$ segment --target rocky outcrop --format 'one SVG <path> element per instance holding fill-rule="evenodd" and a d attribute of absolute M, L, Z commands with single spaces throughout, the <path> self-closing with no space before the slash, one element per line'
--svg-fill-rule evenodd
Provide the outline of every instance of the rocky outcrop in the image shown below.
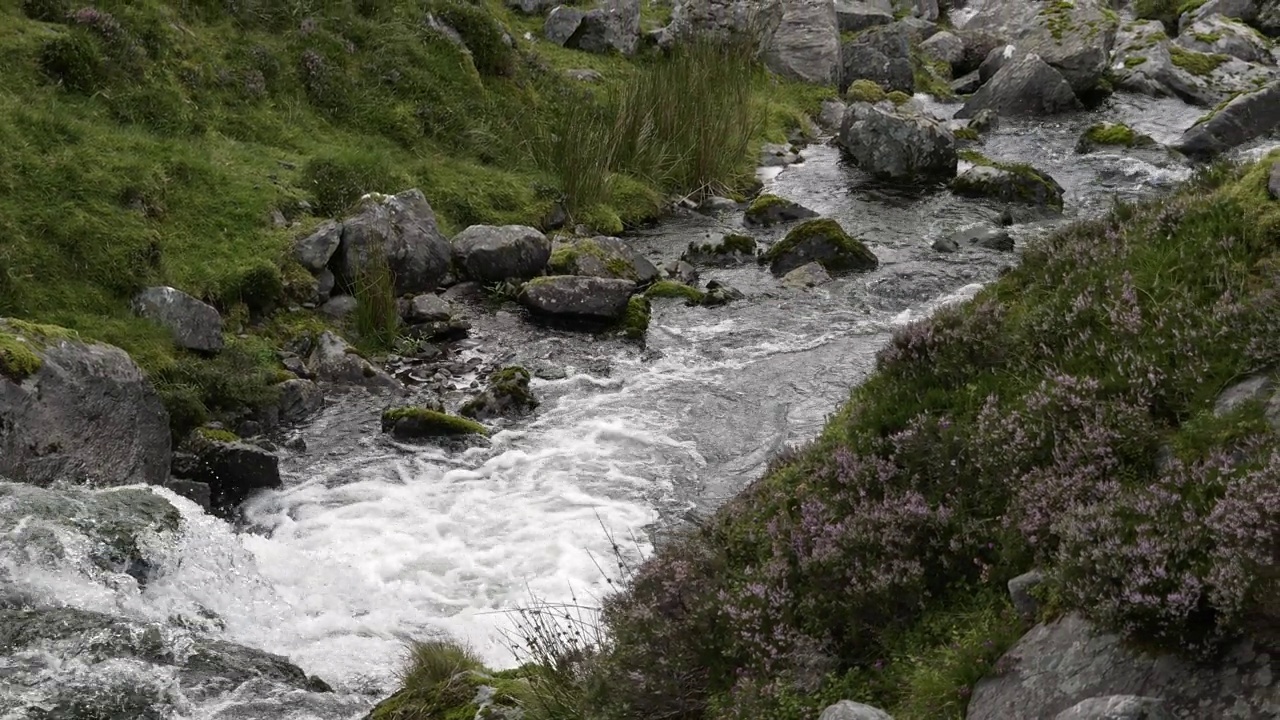
<path fill-rule="evenodd" d="M 855 103 L 848 108 L 838 139 L 841 149 L 860 168 L 878 178 L 912 181 L 935 181 L 948 179 L 956 175 L 957 159 L 954 136 L 941 124 L 931 117 L 907 108 L 896 108 L 888 104 Z"/>
<path fill-rule="evenodd" d="M 375 367 L 365 359 L 341 337 L 326 331 L 318 336 L 307 360 L 307 368 L 318 380 L 341 385 L 355 385 L 369 388 L 401 392 L 405 389 L 402 384 L 383 371 Z"/>
<path fill-rule="evenodd" d="M 168 477 L 171 450 L 168 413 L 148 379 L 127 353 L 111 345 L 80 342 L 69 330 L 0 319 L 0 474 L 12 480 L 45 486 L 58 480 L 108 486 L 137 483 L 160 484 Z"/>
<path fill-rule="evenodd" d="M 895 19 L 890 6 L 887 8 L 878 3 L 858 0 L 835 0 L 835 7 L 839 31 L 843 33 L 855 33 L 874 26 L 891 24 Z"/>
<path fill-rule="evenodd" d="M 279 460 L 275 455 L 261 448 L 241 442 L 215 439 L 204 431 L 196 430 L 187 442 L 184 455 L 174 465 L 173 472 L 176 477 L 206 484 L 210 490 L 210 506 L 216 513 L 229 514 L 258 490 L 281 488 L 283 484 L 279 471 Z"/>
<path fill-rule="evenodd" d="M 433 210 L 420 190 L 414 189 L 391 196 L 371 194 L 362 199 L 356 214 L 343 222 L 341 242 L 330 263 L 340 287 L 349 288 L 356 284 L 358 274 L 367 263 L 385 261 L 394 276 L 396 294 L 425 292 L 439 287 L 451 267 L 452 247 L 438 229 Z"/>
<path fill-rule="evenodd" d="M 766 51 L 766 65 L 780 75 L 805 82 L 822 85 L 835 85 L 839 79 L 841 64 L 841 49 L 837 13 L 832 0 L 786 0 L 783 4 L 783 16 Z"/>
<path fill-rule="evenodd" d="M 539 403 L 530 390 L 531 373 L 523 367 L 514 366 L 500 369 L 489 376 L 487 388 L 480 394 L 463 405 L 460 410 L 461 415 L 481 420 L 502 417 L 516 416 L 528 413 L 537 408 Z"/>
<path fill-rule="evenodd" d="M 509 280 L 525 280 L 542 274 L 550 257 L 551 243 L 542 233 L 531 227 L 515 225 L 497 226 L 473 225 L 452 238 L 453 254 L 458 265 L 469 279 L 484 283 L 494 283 Z"/>
<path fill-rule="evenodd" d="M 945 62 L 954 68 L 963 62 L 965 55 L 965 44 L 963 40 L 951 32 L 945 31 L 940 31 L 921 43 L 920 50 L 931 57 Z"/>
<path fill-rule="evenodd" d="M 1189 50 L 1207 54 L 1219 54 L 1234 57 L 1247 62 L 1269 64 L 1273 63 L 1270 44 L 1253 29 L 1239 22 L 1219 16 L 1212 16 L 1194 21 L 1178 35 L 1174 42 Z"/>
<path fill-rule="evenodd" d="M 525 284 L 520 295 L 520 302 L 534 312 L 543 315 L 610 321 L 623 319 L 630 298 L 637 285 L 629 280 L 591 276 L 574 276 L 562 275 L 537 278 Z"/>
<path fill-rule="evenodd" d="M 878 259 L 861 241 L 850 236 L 836 221 L 829 219 L 808 220 L 789 232 L 783 240 L 772 246 L 761 258 L 761 262 L 769 263 L 771 272 L 776 276 L 785 276 L 793 270 L 815 262 L 832 274 L 874 270 L 878 265 Z"/>
<path fill-rule="evenodd" d="M 1003 671 L 978 682 L 969 705 L 966 720 L 1020 720 L 1026 718 L 1051 718 L 1088 699 L 1120 695 L 1160 698 L 1173 718 L 1189 720 L 1203 718 L 1258 719 L 1280 717 L 1280 664 L 1275 653 L 1246 640 L 1233 647 L 1220 658 L 1208 664 L 1195 664 L 1172 655 L 1154 656 L 1127 648 L 1117 635 L 1101 632 L 1075 614 L 1032 628 L 997 664 Z"/>
<path fill-rule="evenodd" d="M 565 47 L 600 54 L 607 54 L 615 51 L 627 56 L 634 55 L 638 49 L 640 36 L 640 0 L 600 0 L 598 7 L 585 12 L 565 5 L 557 6 L 548 16 L 543 32 L 548 40 Z"/>
<path fill-rule="evenodd" d="M 843 700 L 835 704 L 827 707 L 819 716 L 819 720 L 893 720 L 892 716 L 882 710 L 862 703 L 847 700 Z"/>
<path fill-rule="evenodd" d="M 1280 80 L 1268 87 L 1254 92 L 1238 96 L 1184 133 L 1175 146 L 1179 151 L 1192 158 L 1207 159 L 1214 157 L 1243 143 L 1271 132 L 1280 126 Z"/>
<path fill-rule="evenodd" d="M 910 50 L 913 39 L 910 31 L 899 22 L 892 25 L 872 28 L 843 43 L 841 50 L 842 70 L 838 88 L 843 94 L 855 80 L 870 80 L 888 91 L 915 92 L 915 83 Z"/>
<path fill-rule="evenodd" d="M 1181 36 L 1174 42 L 1165 35 L 1163 24 L 1153 21 L 1127 24 L 1118 37 L 1113 73 L 1117 87 L 1132 92 L 1158 97 L 1176 97 L 1188 103 L 1203 106 L 1215 106 L 1237 94 L 1251 91 L 1274 80 L 1276 71 L 1271 65 L 1245 61 L 1229 54 L 1207 53 L 1193 48 L 1211 46 L 1212 42 L 1201 43 L 1194 35 Z M 1215 36 L 1207 35 L 1206 41 Z"/>
<path fill-rule="evenodd" d="M 568 244 L 557 247 L 553 250 L 548 267 L 549 272 L 559 275 L 577 275 L 630 280 L 641 285 L 648 284 L 659 277 L 659 271 L 653 263 L 636 251 L 625 241 L 618 238 L 603 236 L 578 238 Z"/>
<path fill-rule="evenodd" d="M 951 190 L 960 196 L 990 198 L 1005 203 L 1018 203 L 1060 211 L 1063 205 L 1063 188 L 1049 175 L 1027 165 L 1001 164 L 977 164 L 963 172 L 951 182 Z"/>
<path fill-rule="evenodd" d="M 981 0 L 974 5 L 978 11 L 961 26 L 963 30 L 979 30 L 1003 36 L 1021 51 L 1037 55 L 1048 65 L 1059 72 L 1075 93 L 1080 94 L 1094 90 L 1107 69 L 1119 24 L 1118 18 L 1103 0 L 1074 0 L 1059 2 L 1026 2 L 1022 0 Z"/>
<path fill-rule="evenodd" d="M 143 289 L 133 300 L 134 311 L 139 315 L 156 323 L 169 330 L 175 344 L 179 347 L 200 352 L 215 353 L 223 349 L 222 319 L 215 308 L 173 287 L 162 286 Z"/>
<path fill-rule="evenodd" d="M 1004 64 L 954 115 L 958 118 L 969 118 L 983 110 L 992 110 L 1002 116 L 1023 117 L 1043 116 L 1081 109 L 1081 104 L 1067 81 L 1056 71 L 1035 54 L 1026 54 Z"/>

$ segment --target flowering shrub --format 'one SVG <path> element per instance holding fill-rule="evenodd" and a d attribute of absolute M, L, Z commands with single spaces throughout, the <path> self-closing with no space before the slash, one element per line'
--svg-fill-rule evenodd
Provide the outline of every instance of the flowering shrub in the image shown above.
<path fill-rule="evenodd" d="M 1246 169 L 1213 168 L 1176 195 L 1137 205 L 1118 205 L 1108 217 L 1063 229 L 1027 255 L 1023 264 L 973 299 L 901 330 L 878 356 L 878 372 L 859 388 L 817 441 L 770 465 L 767 474 L 700 529 L 661 549 L 605 608 L 611 639 L 596 665 L 611 681 L 607 717 L 811 717 L 830 689 L 916 717 L 963 706 L 969 687 L 997 656 L 973 636 L 952 652 L 955 634 L 907 642 L 922 621 L 979 596 L 998 597 L 1006 580 L 1035 566 L 1044 570 L 1058 602 L 1140 641 L 1188 653 L 1210 652 L 1261 615 L 1275 619 L 1280 585 L 1280 444 L 1257 403 L 1218 418 L 1212 402 L 1225 385 L 1280 362 L 1280 306 L 1275 303 L 1280 207 L 1265 196 L 1266 163 Z M 1005 613 L 989 603 L 982 612 L 1005 646 L 1011 640 Z M 920 664 L 932 656 L 951 658 L 952 670 L 932 674 Z M 812 668 L 827 673 L 815 685 Z"/>

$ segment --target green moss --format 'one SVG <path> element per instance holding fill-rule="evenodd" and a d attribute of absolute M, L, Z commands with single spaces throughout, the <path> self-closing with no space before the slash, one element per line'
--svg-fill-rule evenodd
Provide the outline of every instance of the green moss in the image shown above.
<path fill-rule="evenodd" d="M 481 716 L 474 701 L 482 685 L 494 688 L 492 703 L 499 708 L 518 709 L 532 701 L 529 682 L 521 677 L 511 677 L 487 671 L 479 660 L 466 648 L 445 641 L 430 641 L 411 644 L 407 666 L 403 672 L 403 686 L 401 690 L 377 706 L 370 715 L 370 720 L 411 720 L 430 718 L 434 720 L 470 720 Z"/>
<path fill-rule="evenodd" d="M 1218 67 L 1229 60 L 1229 56 L 1221 54 L 1206 54 L 1188 50 L 1177 45 L 1169 45 L 1169 51 L 1173 64 L 1195 75 L 1203 77 L 1211 76 Z"/>
<path fill-rule="evenodd" d="M 1052 0 L 1039 12 L 1044 18 L 1047 26 L 1053 38 L 1060 41 L 1066 33 L 1075 28 L 1071 18 L 1071 12 L 1075 9 L 1075 4 L 1069 0 Z"/>
<path fill-rule="evenodd" d="M 1154 140 L 1148 136 L 1137 133 L 1128 126 L 1121 123 L 1099 123 L 1091 126 L 1085 131 L 1083 137 L 1092 143 L 1099 145 L 1131 147 L 1140 147 L 1154 144 Z"/>
<path fill-rule="evenodd" d="M 907 103 L 912 99 L 911 96 L 904 92 L 895 90 L 886 95 L 886 99 L 897 107 Z"/>
<path fill-rule="evenodd" d="M 747 216 L 762 216 L 772 208 L 782 206 L 791 206 L 793 203 L 774 194 L 764 193 L 755 198 L 746 210 Z"/>
<path fill-rule="evenodd" d="M 422 407 L 407 406 L 384 410 L 381 420 L 385 431 L 394 428 L 404 428 L 405 434 L 416 436 L 431 436 L 486 435 L 487 431 L 483 425 L 471 420 Z"/>
<path fill-rule="evenodd" d="M 922 52 L 917 47 L 913 47 L 910 59 L 913 72 L 913 82 L 915 91 L 925 93 L 940 99 L 950 99 L 956 95 L 950 86 L 951 66 L 945 61 L 933 58 Z"/>
<path fill-rule="evenodd" d="M 706 294 L 700 290 L 680 282 L 669 280 L 661 280 L 652 284 L 645 292 L 645 296 L 652 299 L 661 298 L 681 298 L 686 300 L 691 304 L 697 304 L 701 303 Z"/>
<path fill-rule="evenodd" d="M 1139 66 L 1147 62 L 1148 58 L 1141 56 L 1130 56 L 1125 58 L 1124 62 L 1124 66 L 1131 69 Z"/>
<path fill-rule="evenodd" d="M 1196 32 L 1192 34 L 1193 38 L 1199 42 L 1210 45 L 1213 44 L 1222 38 L 1222 34 L 1219 30 L 1214 32 L 1204 33 Z"/>
<path fill-rule="evenodd" d="M 1037 205 L 1045 205 L 1061 210 L 1063 206 L 1062 191 L 1049 176 L 1028 164 L 996 162 L 976 150 L 961 150 L 956 153 L 960 159 L 975 165 L 995 168 L 1013 174 L 1015 178 L 1007 182 L 972 181 L 962 173 L 951 181 L 950 186 L 953 192 L 964 196 L 977 197 L 991 196 L 1007 202 L 1019 201 Z"/>
<path fill-rule="evenodd" d="M 744 235 L 731 233 L 725 236 L 720 244 L 716 246 L 713 252 L 720 254 L 724 254 L 737 253 L 751 255 L 755 254 L 757 247 L 757 242 L 754 238 Z"/>
<path fill-rule="evenodd" d="M 0 331 L 0 374 L 14 381 L 21 381 L 38 371 L 42 365 L 42 360 L 32 349 L 27 340 L 18 336 Z"/>
<path fill-rule="evenodd" d="M 837 257 L 818 260 L 830 272 L 867 269 L 877 267 L 878 261 L 862 242 L 849 235 L 837 221 L 827 218 L 806 221 L 790 231 L 783 240 L 770 247 L 761 257 L 761 262 L 770 263 L 793 251 L 803 243 L 816 238 L 824 239 L 834 245 L 839 251 Z"/>
<path fill-rule="evenodd" d="M 886 91 L 878 84 L 872 81 L 864 79 L 859 79 L 851 83 L 845 94 L 846 101 L 855 102 L 877 103 L 886 99 Z"/>
<path fill-rule="evenodd" d="M 196 429 L 195 433 L 202 439 L 212 441 L 226 443 L 234 443 L 240 440 L 239 436 L 232 432 L 226 430 L 213 428 L 202 427 Z"/>
<path fill-rule="evenodd" d="M 980 139 L 980 136 L 977 130 L 971 127 L 960 127 L 955 130 L 953 134 L 958 139 L 976 141 Z"/>
<path fill-rule="evenodd" d="M 630 298 L 621 325 L 623 334 L 627 337 L 634 340 L 643 340 L 647 332 L 651 314 L 651 307 L 648 297 L 641 295 L 635 295 Z"/>

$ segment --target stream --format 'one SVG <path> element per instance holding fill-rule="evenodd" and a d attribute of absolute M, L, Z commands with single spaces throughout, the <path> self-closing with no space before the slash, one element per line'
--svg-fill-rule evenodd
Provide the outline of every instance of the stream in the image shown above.
<path fill-rule="evenodd" d="M 282 459 L 286 488 L 258 495 L 245 506 L 245 527 L 238 531 L 165 490 L 157 490 L 182 510 L 186 530 L 159 551 L 163 571 L 142 590 L 88 581 L 76 568 L 9 568 L 14 580 L 34 594 L 86 609 L 172 623 L 175 618 L 222 639 L 280 654 L 331 685 L 335 693 L 284 692 L 263 682 L 178 702 L 183 718 L 325 720 L 360 718 L 393 688 L 408 639 L 449 636 L 465 641 L 492 667 L 512 667 L 510 610 L 535 601 L 592 604 L 618 574 L 615 542 L 625 563 L 639 562 L 666 529 L 711 510 L 757 477 L 773 453 L 814 436 L 854 386 L 873 369 L 875 355 L 895 328 L 973 294 L 1018 256 L 974 247 L 945 255 L 930 247 L 935 238 L 970 225 L 993 222 L 1002 208 L 936 191 L 884 188 L 842 161 L 833 146 L 815 145 L 804 150 L 804 163 L 761 172 L 767 191 L 799 202 L 861 237 L 880 259 L 880 269 L 807 290 L 787 289 L 760 266 L 701 270 L 702 280 L 716 279 L 745 292 L 746 299 L 718 308 L 687 307 L 679 300 L 656 300 L 646 346 L 527 324 L 517 309 L 468 308 L 473 328 L 460 356 L 531 367 L 540 407 L 530 418 L 503 426 L 487 446 L 458 451 L 393 442 L 378 431 L 382 401 L 357 393 L 332 398 L 324 413 L 296 433 L 308 447 Z M 1164 168 L 1111 149 L 1079 156 L 1072 149 L 1084 126 L 1102 119 L 1124 121 L 1161 142 L 1171 142 L 1203 112 L 1178 102 L 1117 95 L 1104 110 L 1040 122 L 1006 122 L 977 148 L 996 160 L 1030 163 L 1052 175 L 1067 190 L 1065 217 L 1011 228 L 1020 248 L 1065 220 L 1103 213 L 1113 197 L 1138 198 L 1187 178 L 1189 170 L 1173 163 Z M 658 265 L 676 258 L 689 242 L 741 229 L 741 211 L 711 217 L 689 211 L 629 239 Z M 97 671 L 67 657 L 58 666 L 69 676 Z M 784 230 L 751 232 L 766 244 L 780 238 Z M 926 103 L 935 114 L 946 115 L 958 107 Z"/>

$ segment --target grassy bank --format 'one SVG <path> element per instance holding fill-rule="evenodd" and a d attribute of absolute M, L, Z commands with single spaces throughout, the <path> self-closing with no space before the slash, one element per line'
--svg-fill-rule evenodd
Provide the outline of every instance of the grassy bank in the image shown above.
<path fill-rule="evenodd" d="M 746 189 L 752 154 L 765 137 L 779 139 L 819 94 L 776 83 L 734 47 L 694 46 L 669 58 L 650 51 L 635 59 L 591 55 L 523 39 L 526 29 L 540 37 L 540 23 L 510 14 L 500 0 L 367 0 L 223 3 L 217 0 L 143 1 L 0 0 L 0 280 L 0 315 L 58 324 L 129 350 L 152 376 L 178 414 L 194 418 L 259 402 L 277 377 L 272 351 L 287 336 L 317 323 L 310 317 L 279 312 L 305 295 L 308 276 L 287 257 L 292 239 L 327 216 L 339 215 L 364 192 L 422 188 L 449 233 L 474 223 L 538 223 L 561 201 L 576 221 L 613 233 L 656 216 L 668 194 Z M 232 343 L 222 359 L 210 363 L 176 352 L 163 332 L 130 316 L 127 299 L 142 286 L 166 282 L 214 304 L 228 317 Z M 594 69 L 602 80 L 589 84 L 566 76 L 566 68 Z M 458 35 L 431 27 L 427 13 Z"/>
<path fill-rule="evenodd" d="M 773 461 L 765 474 L 706 523 L 663 546 L 604 606 L 594 652 L 565 652 L 545 628 L 527 632 L 543 662 L 525 669 L 533 687 L 562 700 L 537 718 L 813 718 L 827 703 L 850 698 L 883 707 L 900 720 L 962 718 L 972 687 L 1025 628 L 1007 604 L 1006 581 L 1036 567 L 1047 577 L 1039 593 L 1045 615 L 1074 610 L 1144 646 L 1204 658 L 1242 634 L 1275 628 L 1274 548 L 1280 539 L 1280 438 L 1266 419 L 1266 395 L 1214 412 L 1221 391 L 1280 362 L 1280 202 L 1269 197 L 1265 183 L 1279 152 L 1255 166 L 1210 168 L 1167 198 L 1117 206 L 1105 217 L 1068 226 L 1026 253 L 1022 264 L 973 298 L 899 331 L 877 358 L 877 370 L 830 420 L 818 439 Z"/>

